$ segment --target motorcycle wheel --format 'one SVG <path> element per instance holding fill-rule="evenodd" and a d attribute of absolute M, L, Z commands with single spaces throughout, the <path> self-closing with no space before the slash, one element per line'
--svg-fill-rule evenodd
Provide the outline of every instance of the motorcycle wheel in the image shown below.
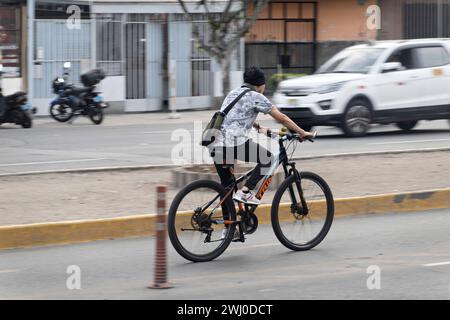
<path fill-rule="evenodd" d="M 103 109 L 100 107 L 92 107 L 90 111 L 89 116 L 92 122 L 97 125 L 101 124 L 103 120 L 104 116 Z"/>
<path fill-rule="evenodd" d="M 61 104 L 55 104 L 50 107 L 50 114 L 52 118 L 59 122 L 65 122 L 69 121 L 72 117 L 73 115 L 73 111 L 71 107 L 67 105 Z"/>
<path fill-rule="evenodd" d="M 32 118 L 28 112 L 24 112 L 23 115 L 23 119 L 21 124 L 22 128 L 26 128 L 27 129 L 32 127 Z"/>

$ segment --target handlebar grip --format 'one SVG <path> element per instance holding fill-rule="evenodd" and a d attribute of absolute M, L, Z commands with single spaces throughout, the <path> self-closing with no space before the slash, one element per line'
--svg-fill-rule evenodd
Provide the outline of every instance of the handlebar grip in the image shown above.
<path fill-rule="evenodd" d="M 317 135 L 318 131 L 314 131 L 313 134 L 313 136 L 309 138 L 307 138 L 307 140 L 313 143 L 315 138 L 317 137 Z"/>

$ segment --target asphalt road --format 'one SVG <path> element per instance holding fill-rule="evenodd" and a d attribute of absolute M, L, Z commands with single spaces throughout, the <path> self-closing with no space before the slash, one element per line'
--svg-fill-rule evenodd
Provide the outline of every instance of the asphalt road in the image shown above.
<path fill-rule="evenodd" d="M 329 234 L 322 244 L 308 252 L 291 252 L 278 243 L 269 226 L 263 226 L 243 244 L 233 244 L 223 255 L 213 262 L 198 264 L 187 262 L 169 249 L 169 279 L 175 287 L 165 290 L 151 290 L 146 288 L 153 280 L 154 239 L 148 238 L 105 241 L 73 245 L 4 251 L 0 251 L 0 299 L 226 299 L 417 299 L 450 299 L 450 245 L 448 231 L 450 227 L 450 209 L 437 211 L 356 216 L 336 219 Z M 73 264 L 80 268 L 81 290 L 68 290 L 65 283 L 70 275 L 65 272 Z M 369 290 L 367 286 L 368 277 L 375 275 L 371 268 L 380 268 L 380 288 Z"/>
<path fill-rule="evenodd" d="M 57 123 L 49 118 L 35 118 L 35 126 L 31 129 L 22 129 L 16 126 L 8 125 L 0 125 L 0 174 L 50 170 L 146 165 L 173 164 L 172 152 L 176 146 L 183 144 L 187 151 L 182 156 L 185 163 L 197 163 L 202 161 L 201 152 L 206 150 L 198 145 L 201 129 L 194 121 L 209 121 L 212 111 L 184 112 L 179 120 L 168 119 L 167 114 L 107 115 L 105 123 L 97 127 L 84 118 L 77 119 L 72 125 Z M 298 156 L 312 156 L 328 154 L 394 150 L 422 149 L 450 147 L 450 126 L 447 120 L 429 122 L 422 121 L 414 131 L 407 133 L 400 131 L 394 126 L 375 126 L 367 137 L 353 139 L 345 138 L 339 129 L 327 127 L 319 127 L 320 138 L 313 144 L 309 143 L 301 145 L 294 154 Z M 267 116 L 260 116 L 262 124 L 274 128 L 280 127 Z M 210 160 L 205 152 L 204 159 Z"/>

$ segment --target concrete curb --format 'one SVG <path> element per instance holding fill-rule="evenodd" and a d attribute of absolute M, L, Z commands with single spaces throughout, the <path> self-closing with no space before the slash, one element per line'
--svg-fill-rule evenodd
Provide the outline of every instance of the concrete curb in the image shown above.
<path fill-rule="evenodd" d="M 120 238 L 147 236 L 153 235 L 156 215 L 152 214 L 95 220 L 87 220 L 7 226 L 0 227 L 0 249 L 6 249 L 65 244 Z M 335 217 L 363 214 L 372 214 L 388 212 L 406 212 L 450 208 L 450 188 L 446 189 L 369 196 L 339 199 L 335 199 Z M 271 205 L 261 205 L 257 211 L 259 222 L 268 225 L 271 221 L 270 215 Z"/>
<path fill-rule="evenodd" d="M 168 169 L 181 167 L 181 165 L 171 164 L 165 164 L 163 165 L 151 165 L 129 166 L 116 166 L 88 168 L 68 169 L 54 170 L 32 171 L 13 173 L 6 173 L 0 174 L 0 177 L 18 176 L 29 175 L 51 174 L 68 173 L 85 173 L 94 172 L 117 171 L 130 171 L 150 169 Z M 384 151 L 370 151 L 366 152 L 344 153 L 317 155 L 310 155 L 291 158 L 298 161 L 302 160 L 332 158 L 339 158 L 374 155 L 384 155 L 395 154 L 412 153 L 435 152 L 441 152 L 450 151 L 450 147 L 444 147 L 442 148 L 409 149 L 407 149 Z M 199 165 L 206 163 L 192 163 L 185 166 Z"/>

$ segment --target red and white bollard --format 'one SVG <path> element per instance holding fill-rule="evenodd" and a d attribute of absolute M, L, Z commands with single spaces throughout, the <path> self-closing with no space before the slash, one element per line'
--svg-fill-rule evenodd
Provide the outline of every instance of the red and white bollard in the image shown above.
<path fill-rule="evenodd" d="M 166 216 L 166 198 L 167 186 L 157 186 L 157 213 L 155 226 L 156 248 L 155 264 L 154 279 L 154 283 L 148 288 L 159 289 L 163 289 L 171 287 L 167 281 L 167 259 L 166 236 L 167 231 Z"/>

